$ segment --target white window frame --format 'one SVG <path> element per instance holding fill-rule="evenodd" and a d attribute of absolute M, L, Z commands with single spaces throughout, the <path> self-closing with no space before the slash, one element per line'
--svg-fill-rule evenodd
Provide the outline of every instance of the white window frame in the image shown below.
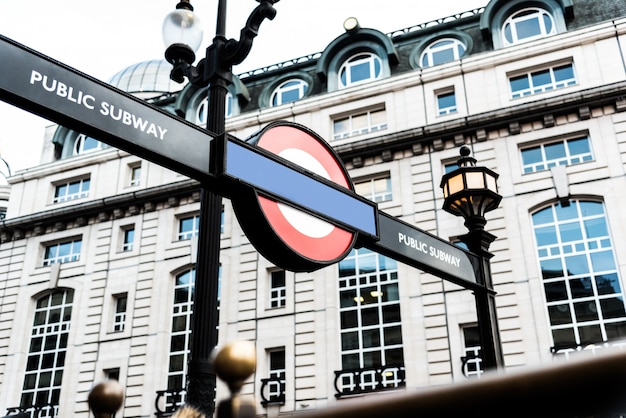
<path fill-rule="evenodd" d="M 458 60 L 464 55 L 467 50 L 467 47 L 464 42 L 456 38 L 449 37 L 436 40 L 427 46 L 421 53 L 419 61 L 421 67 L 426 68 Z M 447 51 L 452 52 L 452 59 L 439 60 L 436 55 Z"/>
<path fill-rule="evenodd" d="M 67 348 L 70 344 L 68 340 L 70 329 L 73 304 L 74 290 L 63 291 L 58 290 L 38 299 L 34 315 L 29 352 L 21 394 L 21 406 L 37 417 L 59 417 L 59 399 L 62 388 L 61 384 L 65 365 Z M 43 370 L 42 365 L 44 357 L 53 358 L 53 364 Z M 54 341 L 54 347 L 46 346 L 48 341 Z M 30 363 L 30 359 L 36 360 L 37 365 Z M 38 404 L 42 404 L 42 408 L 35 408 Z M 46 399 L 41 399 L 42 394 Z"/>
<path fill-rule="evenodd" d="M 195 110 L 195 124 L 202 127 L 207 127 L 208 107 L 208 97 L 203 98 L 200 102 Z M 232 117 L 233 113 L 234 98 L 231 92 L 227 92 L 225 99 L 225 117 Z"/>
<path fill-rule="evenodd" d="M 535 7 L 518 10 L 506 19 L 502 26 L 502 41 L 504 46 L 509 46 L 530 41 L 552 35 L 556 33 L 556 23 L 553 15 L 544 9 Z M 519 37 L 519 26 L 532 20 L 536 20 L 538 28 L 538 32 L 534 35 L 526 36 L 522 38 Z M 550 28 L 546 28 L 546 18 L 550 21 Z M 507 32 L 510 33 L 511 39 L 507 39 Z"/>
<path fill-rule="evenodd" d="M 570 200 L 567 205 L 555 204 L 536 211 L 532 215 L 532 222 L 535 247 L 544 290 L 546 315 L 552 335 L 555 353 L 567 355 L 569 351 L 589 345 L 601 344 L 611 340 L 623 339 L 622 336 L 611 335 L 626 324 L 626 308 L 624 304 L 624 292 L 616 257 L 615 247 L 612 243 L 605 206 L 602 202 L 587 200 Z M 621 303 L 621 317 L 616 310 L 617 303 Z M 595 331 L 600 334 L 591 337 Z"/>
<path fill-rule="evenodd" d="M 125 252 L 131 251 L 134 249 L 135 233 L 136 231 L 134 225 L 128 225 L 130 226 L 123 227 L 122 230 L 122 251 Z M 131 240 L 128 240 L 129 236 L 128 236 L 131 232 L 132 230 L 132 235 L 133 235 Z"/>
<path fill-rule="evenodd" d="M 268 382 L 267 388 L 268 392 L 268 402 L 275 402 L 282 398 L 285 392 L 286 366 L 286 353 L 284 347 L 281 347 L 268 350 L 268 359 L 269 379 L 277 379 Z M 276 366 L 272 361 L 273 355 L 277 354 L 282 354 L 283 367 L 281 368 Z"/>
<path fill-rule="evenodd" d="M 76 238 L 70 240 L 62 241 L 46 245 L 44 249 L 44 253 L 43 266 L 48 266 L 52 264 L 72 262 L 80 260 L 80 255 L 82 244 L 82 238 Z M 63 248 L 68 250 L 67 254 L 59 255 L 59 250 Z M 51 254 L 52 251 L 55 254 Z"/>
<path fill-rule="evenodd" d="M 141 184 L 142 168 L 142 164 L 140 163 L 137 163 L 129 165 L 129 186 L 132 187 L 140 186 Z"/>
<path fill-rule="evenodd" d="M 386 110 L 384 107 L 356 112 L 333 119 L 333 140 L 339 140 L 383 130 L 388 128 Z M 360 120 L 365 117 L 365 124 L 357 127 L 355 122 Z M 373 119 L 381 119 L 385 122 L 376 123 Z"/>
<path fill-rule="evenodd" d="M 123 332 L 125 328 L 127 313 L 128 299 L 128 295 L 129 294 L 125 293 L 114 295 L 114 303 L 115 311 L 113 321 L 113 332 Z"/>
<path fill-rule="evenodd" d="M 437 114 L 439 116 L 443 116 L 456 113 L 458 111 L 456 99 L 456 94 L 454 90 L 446 90 L 444 91 L 436 92 L 436 96 Z M 442 106 L 442 98 L 451 96 L 454 100 L 454 105 L 450 106 Z"/>
<path fill-rule="evenodd" d="M 269 278 L 270 289 L 269 298 L 269 305 L 271 309 L 278 308 L 282 308 L 286 306 L 286 274 L 285 270 L 274 270 L 270 271 Z M 280 283 L 276 283 L 275 280 L 278 282 L 282 280 L 282 284 Z"/>
<path fill-rule="evenodd" d="M 74 200 L 84 198 L 89 196 L 90 184 L 90 177 L 85 177 L 80 179 L 70 180 L 53 184 L 54 188 L 54 192 L 53 203 L 60 203 Z M 70 193 L 70 188 L 78 184 L 78 189 L 76 192 Z M 61 194 L 62 189 L 65 188 L 65 192 Z"/>
<path fill-rule="evenodd" d="M 393 198 L 392 182 L 390 173 L 383 173 L 374 175 L 354 180 L 355 192 L 365 198 L 377 203 L 391 201 Z M 386 186 L 384 190 L 377 189 L 377 185 L 381 184 L 383 182 Z"/>
<path fill-rule="evenodd" d="M 400 310 L 400 300 L 398 286 L 397 262 L 374 252 L 362 249 L 353 249 L 349 255 L 340 262 L 339 286 L 340 298 L 340 316 L 355 313 L 356 324 L 345 324 L 340 320 L 340 335 L 342 360 L 346 356 L 357 356 L 360 368 L 370 368 L 367 358 L 369 354 L 379 354 L 381 365 L 372 367 L 397 366 L 405 366 L 397 364 L 387 364 L 386 355 L 391 350 L 404 350 L 401 332 L 402 324 L 401 317 L 396 321 L 389 322 L 384 320 L 384 310 L 392 306 Z M 364 310 L 377 309 L 377 322 L 372 324 L 364 323 Z M 400 341 L 392 342 L 387 337 L 387 332 L 393 328 L 400 330 Z M 371 383 L 368 377 L 370 372 L 361 373 L 359 385 L 363 389 Z M 344 336 L 348 337 L 347 341 L 352 341 L 348 347 L 344 347 Z M 399 385 L 394 381 L 387 382 L 395 388 Z M 368 340 L 368 335 L 379 337 Z M 350 266 L 342 271 L 342 265 Z M 344 362 L 343 368 L 347 368 Z M 394 288 L 394 292 L 389 291 Z"/>
<path fill-rule="evenodd" d="M 347 59 L 341 66 L 338 72 L 338 83 L 339 89 L 347 88 L 356 85 L 364 83 L 381 78 L 383 73 L 382 62 L 381 58 L 376 54 L 368 52 L 363 52 L 354 55 Z M 359 68 L 366 68 L 370 76 L 362 78 L 361 77 L 357 78 L 355 70 Z"/>
<path fill-rule="evenodd" d="M 273 107 L 288 103 L 294 102 L 303 98 L 307 91 L 309 86 L 307 82 L 301 79 L 293 78 L 283 82 L 271 93 L 270 105 Z M 295 92 L 297 97 L 295 98 L 287 98 L 289 94 Z"/>
<path fill-rule="evenodd" d="M 83 154 L 100 150 L 104 148 L 104 144 L 101 142 L 93 138 L 81 133 L 76 138 L 74 143 L 73 154 L 75 156 Z M 93 141 L 93 146 L 85 150 L 85 146 L 88 141 Z"/>
<path fill-rule="evenodd" d="M 530 70 L 509 75 L 509 86 L 511 93 L 511 99 L 516 99 L 571 86 L 577 84 L 575 69 L 573 63 L 562 63 L 543 68 Z M 571 77 L 561 79 L 557 79 L 556 72 L 567 68 L 572 73 Z M 535 78 L 541 73 L 547 73 L 549 77 L 549 82 L 545 83 L 535 83 Z M 518 88 L 514 89 L 514 80 L 526 78 L 528 87 L 524 88 Z"/>
<path fill-rule="evenodd" d="M 184 240 L 188 240 L 198 235 L 199 231 L 199 226 L 200 218 L 198 214 L 193 215 L 186 215 L 178 217 L 178 227 L 177 240 L 181 241 Z M 186 230 L 182 231 L 183 222 L 188 220 L 192 220 L 192 225 L 191 229 Z"/>
<path fill-rule="evenodd" d="M 520 154 L 522 169 L 524 174 L 546 170 L 558 165 L 565 165 L 567 166 L 592 161 L 594 158 L 591 147 L 591 142 L 588 135 L 583 135 L 564 139 L 557 141 L 547 141 L 543 143 L 526 146 L 520 149 Z M 542 158 L 540 162 L 525 163 L 523 157 L 524 151 L 538 148 Z M 565 155 L 558 158 L 550 158 L 546 152 L 546 148 L 558 144 L 563 144 Z M 586 140 L 588 147 L 588 152 L 573 153 L 570 144 L 581 140 Z"/>

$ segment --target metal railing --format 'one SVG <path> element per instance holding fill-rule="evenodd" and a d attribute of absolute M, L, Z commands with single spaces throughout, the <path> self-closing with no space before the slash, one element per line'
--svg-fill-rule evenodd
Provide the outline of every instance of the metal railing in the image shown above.
<path fill-rule="evenodd" d="M 174 412 L 185 404 L 186 394 L 186 390 L 182 388 L 176 389 L 160 390 L 156 392 L 157 395 L 155 401 L 155 416 L 160 417 L 168 417 L 172 416 Z"/>
<path fill-rule="evenodd" d="M 387 390 L 391 390 L 405 387 L 405 368 L 402 364 L 401 366 L 383 366 L 371 368 L 354 369 L 335 371 L 335 375 L 334 386 L 336 390 L 335 396 L 338 398 L 348 396 Z"/>

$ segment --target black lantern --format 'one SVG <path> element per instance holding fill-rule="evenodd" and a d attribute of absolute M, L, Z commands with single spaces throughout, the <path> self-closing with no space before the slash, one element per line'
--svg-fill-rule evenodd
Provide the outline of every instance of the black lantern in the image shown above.
<path fill-rule="evenodd" d="M 458 161 L 458 169 L 444 175 L 441 184 L 445 200 L 443 206 L 444 210 L 456 216 L 462 216 L 465 220 L 465 226 L 471 231 L 484 228 L 486 222 L 484 214 L 497 208 L 502 198 L 498 193 L 496 181 L 499 175 L 486 167 L 477 167 L 475 158 L 471 157 L 469 147 L 463 146 L 460 150 L 461 156 Z"/>

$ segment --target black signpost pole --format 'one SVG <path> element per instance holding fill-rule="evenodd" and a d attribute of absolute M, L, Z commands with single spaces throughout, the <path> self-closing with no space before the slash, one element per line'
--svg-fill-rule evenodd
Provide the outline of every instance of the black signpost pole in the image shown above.
<path fill-rule="evenodd" d="M 218 342 L 218 287 L 220 264 L 220 244 L 222 196 L 208 187 L 203 187 L 201 193 L 201 203 L 194 297 L 194 307 L 188 376 L 187 398 L 186 403 L 194 407 L 208 416 L 212 416 L 215 408 L 214 399 L 216 377 L 211 365 L 211 354 Z M 255 8 L 241 32 L 240 41 L 227 40 L 225 34 L 227 0 L 218 0 L 216 34 L 211 45 L 206 49 L 206 56 L 195 69 L 176 53 L 176 49 L 167 49 L 166 56 L 175 67 L 171 78 L 181 80 L 181 72 L 195 85 L 208 88 L 208 111 L 207 130 L 222 138 L 225 134 L 225 109 L 228 86 L 232 81 L 232 66 L 241 63 L 249 53 L 254 38 L 262 21 L 266 18 L 273 19 L 276 13 L 272 5 L 279 0 L 259 0 L 260 5 Z M 211 146 L 210 171 L 215 172 L 216 166 L 223 157 L 222 141 L 213 140 Z M 176 8 L 193 9 L 187 1 L 182 1 Z"/>

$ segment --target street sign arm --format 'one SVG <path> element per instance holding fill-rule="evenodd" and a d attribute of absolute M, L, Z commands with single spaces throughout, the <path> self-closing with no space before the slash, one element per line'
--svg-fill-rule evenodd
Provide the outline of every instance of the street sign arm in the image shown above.
<path fill-rule="evenodd" d="M 378 212 L 379 240 L 363 240 L 359 243 L 364 247 L 454 283 L 468 289 L 480 291 L 486 291 L 485 287 L 479 284 L 477 278 L 480 273 L 480 264 L 477 256 L 436 236 L 429 233 L 381 211 Z"/>

